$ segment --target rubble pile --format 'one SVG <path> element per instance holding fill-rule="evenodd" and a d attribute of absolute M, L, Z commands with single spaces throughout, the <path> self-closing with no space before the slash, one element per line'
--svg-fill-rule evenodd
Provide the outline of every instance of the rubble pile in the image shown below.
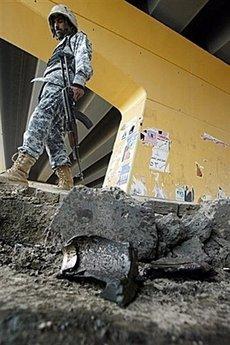
<path fill-rule="evenodd" d="M 140 202 L 128 196 L 118 189 L 91 189 L 84 187 L 76 187 L 66 195 L 43 192 L 34 188 L 0 186 L 0 344 L 64 344 L 103 344 L 152 344 L 154 339 L 157 344 L 210 345 L 219 343 L 224 344 L 229 343 L 230 335 L 228 320 L 230 315 L 229 300 L 229 274 L 230 200 L 224 199 L 204 203 L 200 205 L 165 203 L 154 200 Z M 134 301 L 125 309 L 99 297 L 102 290 L 100 284 L 84 281 L 78 282 L 65 279 L 56 279 L 63 260 L 62 248 L 64 244 L 76 236 L 92 236 L 120 242 L 130 242 L 138 255 L 139 265 L 139 274 L 136 282 L 139 286 L 139 291 Z"/>
<path fill-rule="evenodd" d="M 224 199 L 202 204 L 199 208 L 185 210 L 179 217 L 177 208 L 174 213 L 164 214 L 167 207 L 159 212 L 154 202 L 150 201 L 142 203 L 128 196 L 119 189 L 90 189 L 86 187 L 75 187 L 63 201 L 55 214 L 50 226 L 51 233 L 58 232 L 64 241 L 74 236 L 89 235 L 101 236 L 113 240 L 125 242 L 130 241 L 138 253 L 139 262 L 149 262 L 164 258 L 171 259 L 188 262 L 206 262 L 216 267 L 230 266 L 230 246 L 229 242 L 230 224 L 230 200 Z"/>

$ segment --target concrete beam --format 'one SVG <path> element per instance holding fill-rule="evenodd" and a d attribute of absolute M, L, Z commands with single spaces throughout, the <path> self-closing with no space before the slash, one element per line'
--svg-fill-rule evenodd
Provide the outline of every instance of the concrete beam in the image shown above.
<path fill-rule="evenodd" d="M 194 0 L 190 1 L 178 0 L 161 0 L 157 2 L 152 1 L 153 10 L 151 14 L 156 19 L 178 32 L 182 32 L 182 31 L 205 5 L 209 0 Z M 154 5 L 155 2 L 155 7 Z"/>
<path fill-rule="evenodd" d="M 229 18 L 225 17 L 226 18 L 219 18 L 219 22 L 216 23 L 215 27 L 210 34 L 207 39 L 206 46 L 208 51 L 213 54 L 220 50 L 223 47 L 229 43 L 230 39 L 230 23 Z"/>
<path fill-rule="evenodd" d="M 220 48 L 214 55 L 219 58 L 226 62 L 228 64 L 230 64 L 230 41 L 228 41 L 225 45 Z"/>

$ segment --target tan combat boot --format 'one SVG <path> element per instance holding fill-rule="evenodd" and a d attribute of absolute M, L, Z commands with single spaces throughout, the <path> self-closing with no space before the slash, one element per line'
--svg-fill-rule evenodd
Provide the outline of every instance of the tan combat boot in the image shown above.
<path fill-rule="evenodd" d="M 61 189 L 68 190 L 72 189 L 74 185 L 73 183 L 73 179 L 71 171 L 71 169 L 68 165 L 64 165 L 59 167 L 55 170 L 55 172 L 59 179 L 58 187 Z"/>
<path fill-rule="evenodd" d="M 30 155 L 25 153 L 20 152 L 13 155 L 12 160 L 14 163 L 11 168 L 8 169 L 4 172 L 0 174 L 0 183 L 16 183 L 29 185 L 27 180 L 31 167 L 35 164 L 36 160 L 36 159 L 31 156 Z M 15 158 L 16 155 L 18 155 L 16 159 L 15 161 Z"/>

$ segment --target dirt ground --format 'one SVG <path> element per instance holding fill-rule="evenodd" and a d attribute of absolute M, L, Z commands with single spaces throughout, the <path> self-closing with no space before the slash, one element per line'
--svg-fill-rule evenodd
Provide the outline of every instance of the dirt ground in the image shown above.
<path fill-rule="evenodd" d="M 145 283 L 136 300 L 123 310 L 113 303 L 104 300 L 97 296 L 101 288 L 87 284 L 81 284 L 59 280 L 52 274 L 39 274 L 38 276 L 24 273 L 19 273 L 7 266 L 2 266 L 0 274 L 0 336 L 1 344 L 123 344 L 189 344 L 196 345 L 229 344 L 230 337 L 229 326 L 229 293 L 230 289 L 229 282 L 225 281 L 218 282 L 176 281 L 165 279 L 158 279 Z"/>
<path fill-rule="evenodd" d="M 167 345 L 171 344 L 196 345 L 226 345 L 230 343 L 230 294 L 229 273 L 222 270 L 215 278 L 206 281 L 159 278 L 145 281 L 139 288 L 139 292 L 136 299 L 126 308 L 121 308 L 114 303 L 102 299 L 98 296 L 103 287 L 87 282 L 78 283 L 56 278 L 60 269 L 62 260 L 61 246 L 59 242 L 46 242 L 46 232 L 41 228 L 34 238 L 34 243 L 26 243 L 25 234 L 29 223 L 23 220 L 23 237 L 19 237 L 11 223 L 12 231 L 9 235 L 9 223 L 4 210 L 1 214 L 0 251 L 0 344 L 29 344 L 33 345 L 48 344 L 91 344 L 152 344 Z M 40 212 L 38 200 L 34 197 L 33 203 Z M 12 195 L 8 195 L 7 200 L 15 206 Z M 49 208 L 49 217 L 52 212 Z"/>

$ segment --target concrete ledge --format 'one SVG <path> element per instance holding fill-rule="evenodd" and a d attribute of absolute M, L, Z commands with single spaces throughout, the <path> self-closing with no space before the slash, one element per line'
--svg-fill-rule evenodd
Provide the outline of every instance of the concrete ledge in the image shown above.
<path fill-rule="evenodd" d="M 64 190 L 60 190 L 57 186 L 49 184 L 31 181 L 29 181 L 29 186 L 28 186 L 21 184 L 14 183 L 10 184 L 6 184 L 0 183 L 0 189 L 1 191 L 5 191 L 6 195 L 10 193 L 19 194 L 23 195 L 24 196 L 33 197 L 37 198 L 40 203 L 44 202 L 50 204 L 55 204 L 59 202 L 62 202 L 64 198 L 68 195 L 69 191 Z"/>
<path fill-rule="evenodd" d="M 151 198 L 144 196 L 139 196 L 133 195 L 132 197 L 142 203 L 148 203 L 148 205 L 152 205 L 156 213 L 160 214 L 165 215 L 169 213 L 174 213 L 180 217 L 185 213 L 189 213 L 200 208 L 200 205 L 195 203 L 187 202 L 182 202 L 166 200 L 165 199 Z"/>

